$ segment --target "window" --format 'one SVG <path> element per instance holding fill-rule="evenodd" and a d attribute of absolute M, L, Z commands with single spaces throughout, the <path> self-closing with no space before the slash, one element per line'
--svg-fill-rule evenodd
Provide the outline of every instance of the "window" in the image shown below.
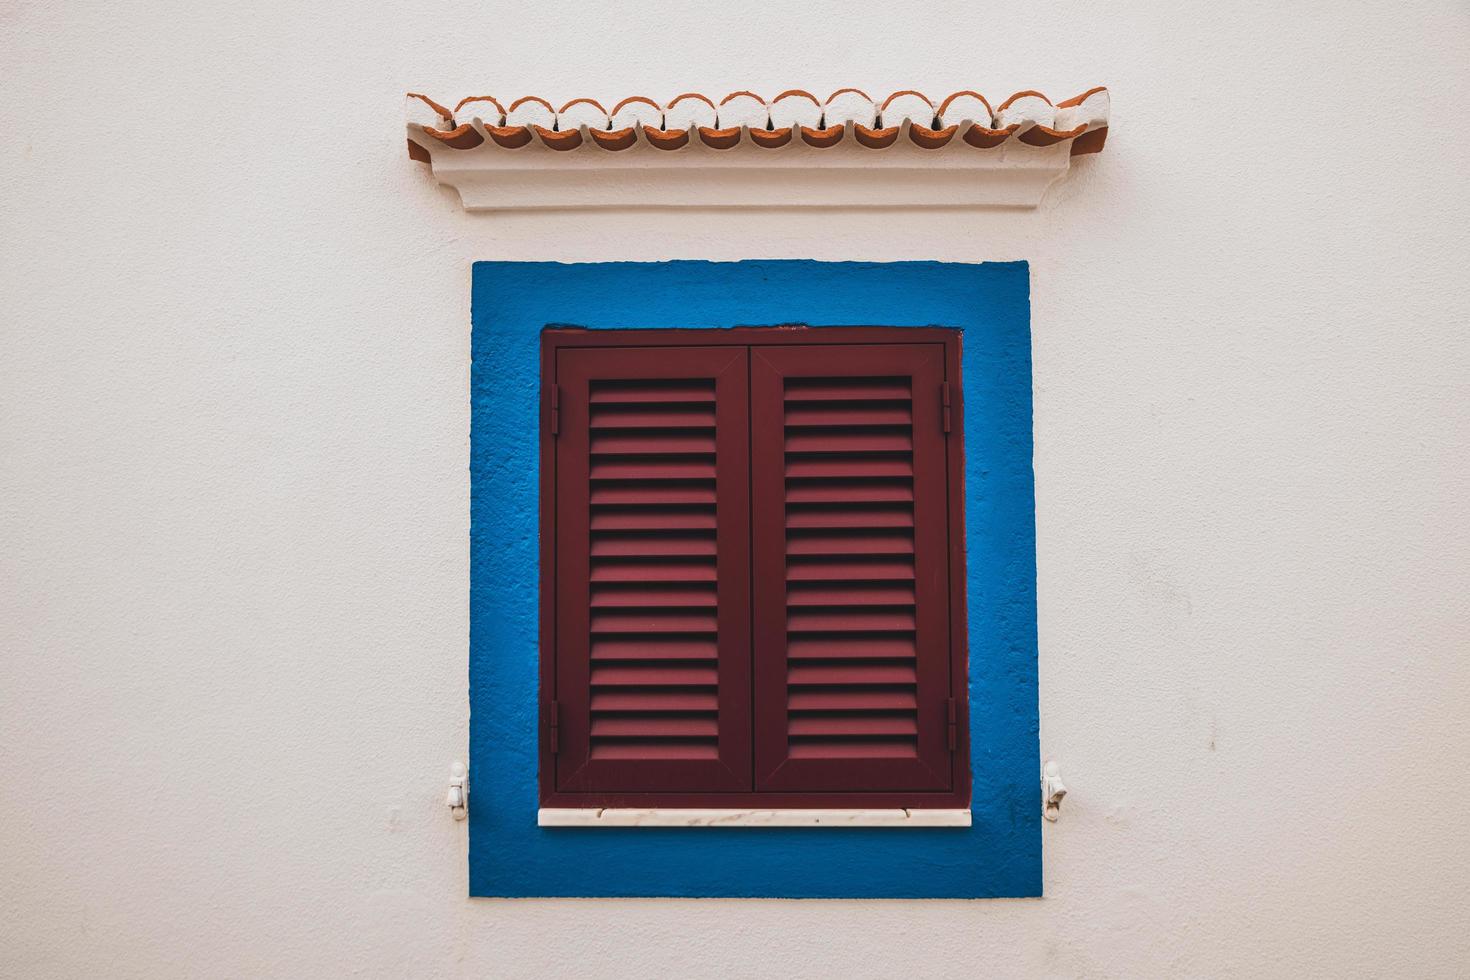
<path fill-rule="evenodd" d="M 752 260 L 588 263 L 487 261 L 473 263 L 471 353 L 469 671 L 469 892 L 485 897 L 580 897 L 960 898 L 1037 896 L 1042 890 L 1042 818 L 1039 804 L 1030 276 L 1026 263 L 840 262 Z M 964 581 L 964 602 L 950 599 L 951 642 L 968 662 L 950 665 L 958 715 L 955 804 L 937 802 L 946 794 L 896 790 L 877 793 L 917 806 L 905 828 L 933 819 L 936 830 L 834 828 L 809 823 L 790 829 L 726 830 L 675 825 L 680 791 L 557 791 L 547 711 L 555 693 L 555 543 L 553 480 L 558 441 L 573 437 L 564 378 L 558 405 L 550 403 L 560 349 L 643 347 L 776 347 L 875 341 L 880 344 L 944 344 L 953 429 L 946 444 L 951 559 L 950 589 Z M 743 802 L 757 794 L 756 715 L 751 701 L 750 790 L 686 793 L 684 799 L 716 798 L 698 809 L 759 811 L 775 804 Z M 650 798 L 667 821 L 621 831 L 601 822 L 609 816 L 640 820 Z M 817 792 L 826 807 L 877 813 L 855 793 Z M 568 829 L 542 817 L 596 815 L 598 833 Z M 895 325 L 879 334 L 842 336 L 842 323 Z M 942 407 L 911 383 L 912 410 L 938 412 Z M 807 330 L 751 330 L 749 324 L 822 323 Z M 762 679 L 754 640 L 747 656 L 754 693 Z M 557 711 L 559 740 L 575 720 L 564 706 Z M 753 375 L 760 363 L 746 350 L 746 370 Z M 962 824 L 947 822 L 956 809 L 969 818 Z M 626 807 L 597 808 L 598 796 Z M 559 435 L 548 433 L 554 406 Z"/>
<path fill-rule="evenodd" d="M 865 328 L 596 331 L 550 328 L 543 333 L 542 505 L 541 801 L 556 807 L 953 807 L 969 804 L 958 336 L 941 328 Z"/>

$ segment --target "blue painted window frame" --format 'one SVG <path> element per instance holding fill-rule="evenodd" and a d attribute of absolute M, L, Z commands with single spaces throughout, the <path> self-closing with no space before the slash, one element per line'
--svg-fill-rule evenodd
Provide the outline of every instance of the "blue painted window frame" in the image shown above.
<path fill-rule="evenodd" d="M 1036 681 L 1035 545 L 1028 264 L 759 260 L 736 262 L 589 263 L 476 262 L 472 287 L 469 883 L 472 896 L 950 898 L 1038 896 L 1042 886 Z M 542 828 L 537 826 L 540 332 L 547 326 L 573 325 L 593 329 L 721 328 L 793 323 L 827 326 L 937 326 L 961 329 L 965 452 L 965 504 L 973 789 L 971 827 L 918 829 L 788 828 Z"/>

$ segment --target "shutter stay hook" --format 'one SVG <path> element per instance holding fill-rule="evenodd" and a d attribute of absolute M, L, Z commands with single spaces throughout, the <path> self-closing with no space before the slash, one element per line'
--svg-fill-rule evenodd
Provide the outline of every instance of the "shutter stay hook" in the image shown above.
<path fill-rule="evenodd" d="M 1059 808 L 1067 790 L 1060 776 L 1059 763 L 1054 760 L 1049 760 L 1044 763 L 1041 783 L 1043 800 L 1043 815 L 1049 822 L 1056 822 L 1059 816 Z"/>
<path fill-rule="evenodd" d="M 456 821 L 463 821 L 467 815 L 467 771 L 463 762 L 456 760 L 451 767 L 451 773 L 446 800 L 446 804 L 451 810 L 453 817 Z"/>

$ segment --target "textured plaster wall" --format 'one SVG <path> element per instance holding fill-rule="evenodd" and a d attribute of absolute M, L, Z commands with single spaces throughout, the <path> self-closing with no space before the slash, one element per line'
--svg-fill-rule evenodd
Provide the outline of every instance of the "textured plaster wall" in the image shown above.
<path fill-rule="evenodd" d="M 629 5 L 34 3 L 0 3 L 0 973 L 9 976 L 490 976 L 1463 975 L 1470 960 L 1466 866 L 1470 861 L 1470 470 L 1469 191 L 1470 16 L 1462 3 L 971 4 Z M 978 903 L 466 900 L 465 832 L 441 807 L 446 767 L 466 746 L 468 303 L 472 259 L 1028 259 L 1032 266 L 1042 748 L 1061 759 L 1072 794 L 1045 840 L 1045 899 Z M 470 216 L 404 157 L 400 93 L 596 96 L 838 87 L 1077 91 L 1102 81 L 1115 92 L 1114 137 L 1035 213 Z"/>

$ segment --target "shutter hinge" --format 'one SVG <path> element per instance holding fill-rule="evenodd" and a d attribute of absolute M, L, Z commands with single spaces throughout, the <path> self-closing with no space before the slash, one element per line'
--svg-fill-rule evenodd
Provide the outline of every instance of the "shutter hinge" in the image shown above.
<path fill-rule="evenodd" d="M 951 432 L 952 424 L 952 407 L 951 388 L 949 382 L 942 382 L 940 386 L 943 432 L 947 433 Z"/>
<path fill-rule="evenodd" d="M 548 422 L 550 433 L 554 436 L 559 435 L 560 395 L 560 387 L 556 384 L 550 384 L 547 389 L 548 413 Z"/>
<path fill-rule="evenodd" d="M 550 701 L 547 708 L 548 743 L 551 753 L 556 755 L 559 751 L 559 701 Z"/>
<path fill-rule="evenodd" d="M 957 747 L 957 705 L 954 697 L 946 700 L 948 748 L 953 752 Z"/>

